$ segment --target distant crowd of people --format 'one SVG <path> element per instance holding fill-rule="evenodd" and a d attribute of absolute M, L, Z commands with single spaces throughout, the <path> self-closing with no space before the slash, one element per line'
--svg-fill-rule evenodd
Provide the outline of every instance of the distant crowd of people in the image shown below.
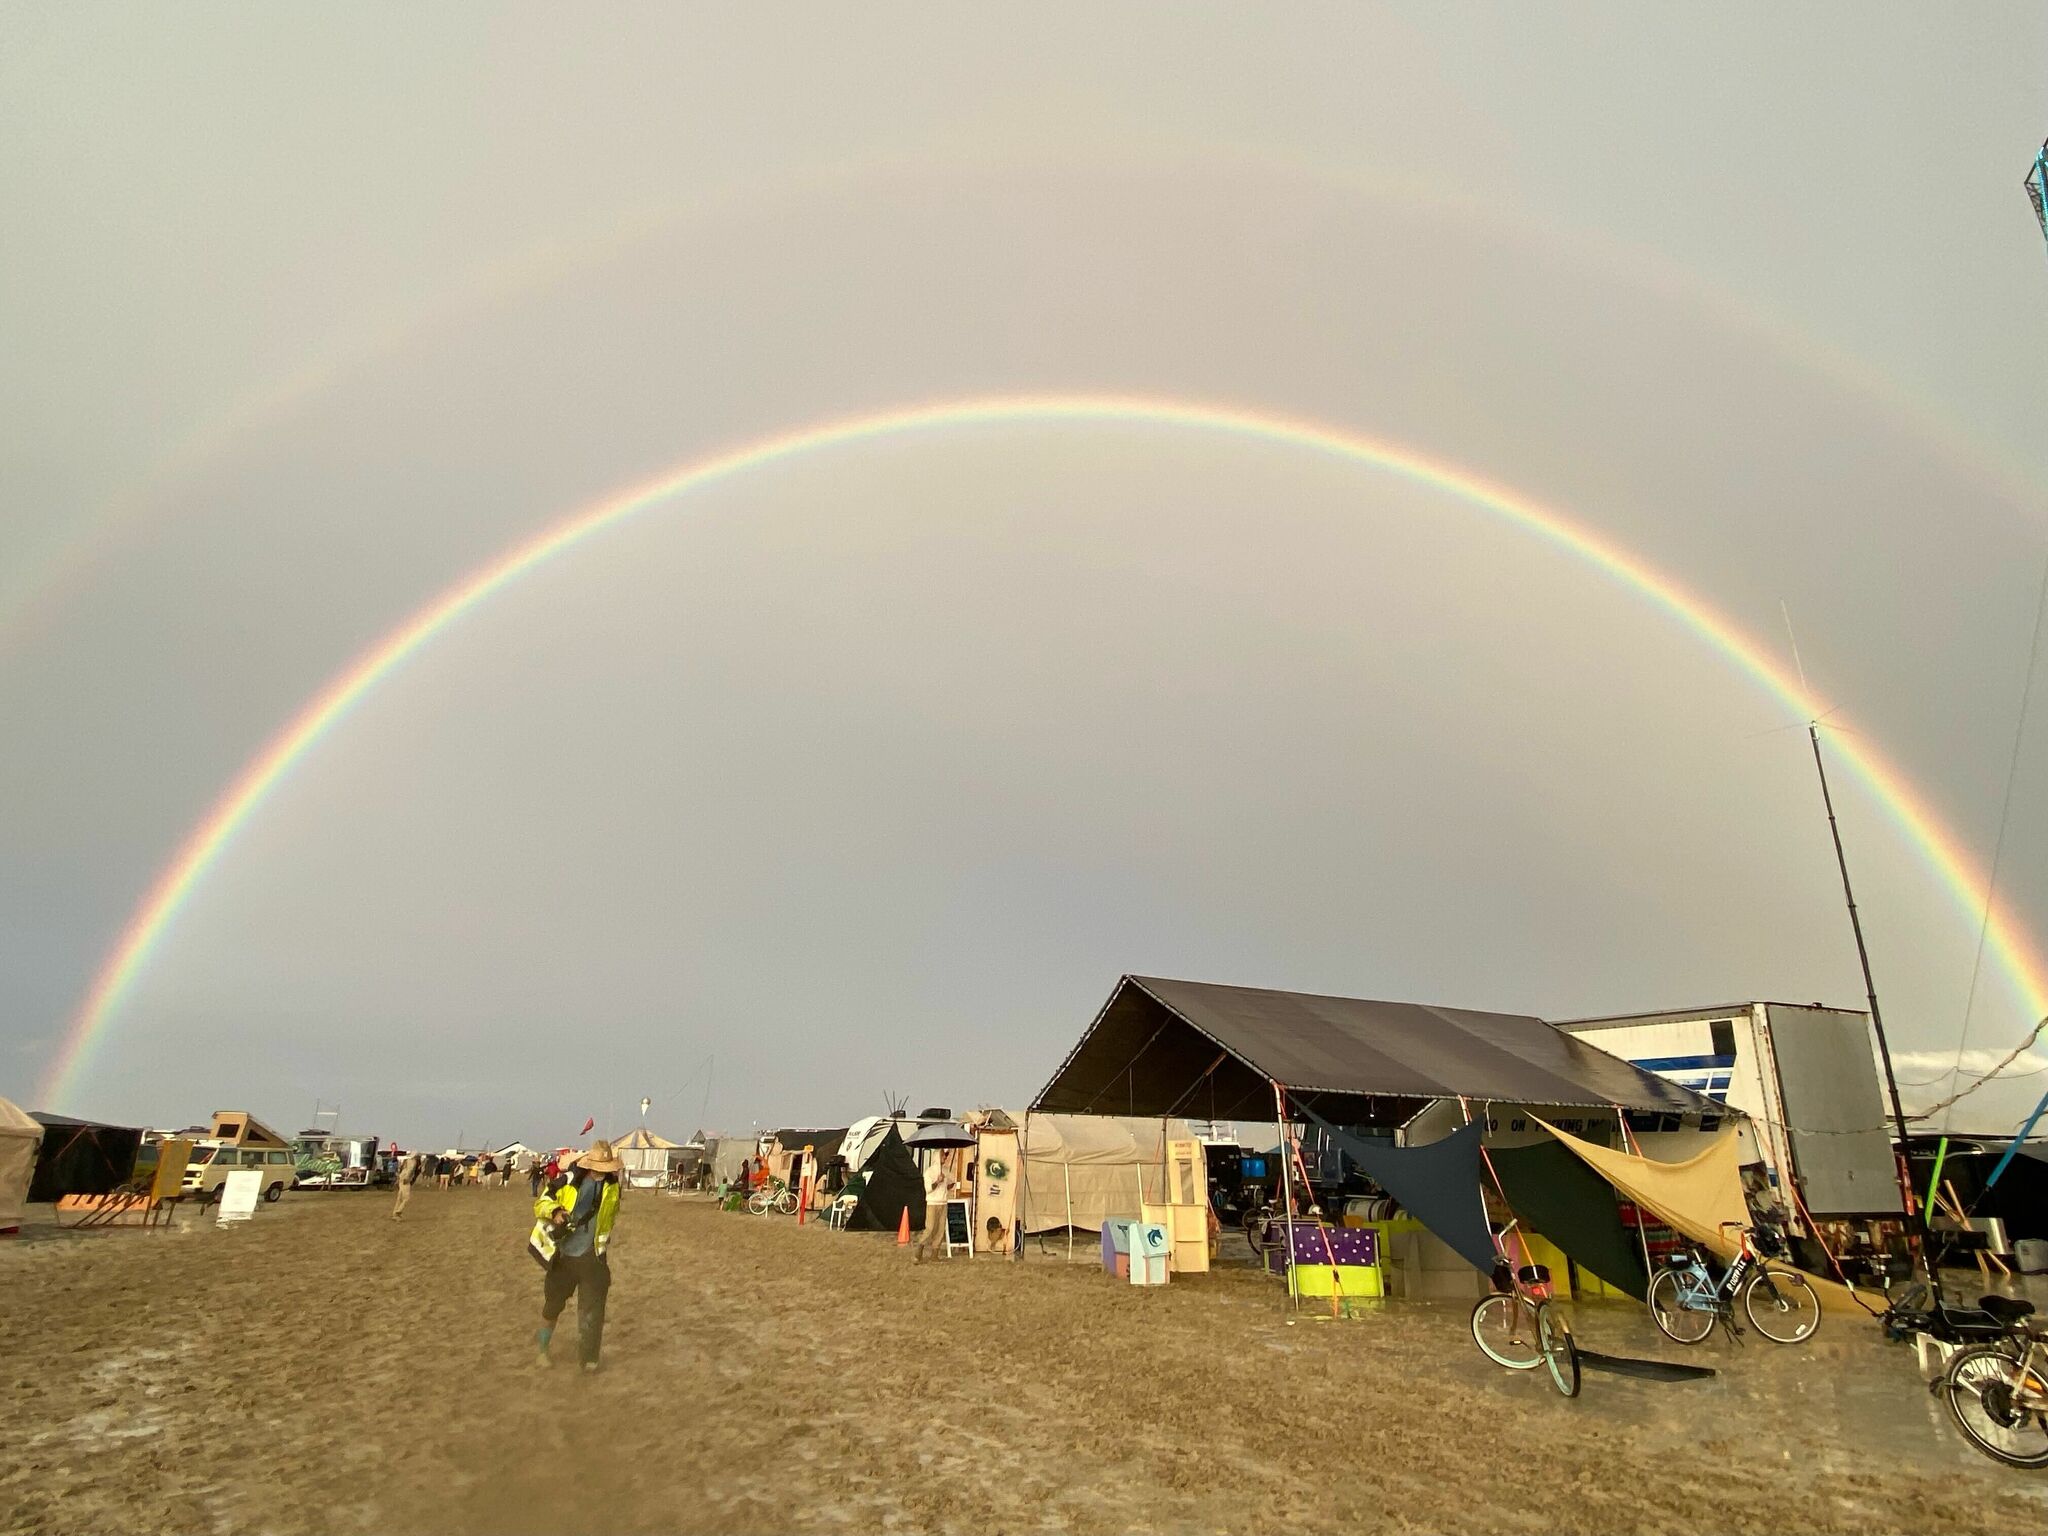
<path fill-rule="evenodd" d="M 457 1187 L 507 1187 L 514 1176 L 528 1176 L 533 1194 L 538 1197 L 542 1181 L 542 1165 L 532 1154 L 522 1153 L 501 1159 L 494 1154 L 470 1155 L 458 1157 L 426 1153 L 409 1153 L 399 1162 L 395 1177 L 397 1191 L 392 1215 L 394 1220 L 402 1216 L 414 1188 L 423 1181 L 445 1189 Z"/>

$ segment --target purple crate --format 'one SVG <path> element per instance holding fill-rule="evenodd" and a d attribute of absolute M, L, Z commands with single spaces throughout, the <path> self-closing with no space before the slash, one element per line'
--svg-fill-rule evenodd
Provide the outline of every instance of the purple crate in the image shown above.
<path fill-rule="evenodd" d="M 1315 1223 L 1297 1220 L 1291 1229 L 1294 1261 L 1308 1264 L 1373 1265 L 1377 1263 L 1377 1232 L 1364 1228 L 1318 1227 Z M 1287 1261 L 1281 1239 L 1287 1223 L 1276 1220 L 1268 1226 L 1265 1266 L 1272 1273 L 1282 1273 Z"/>

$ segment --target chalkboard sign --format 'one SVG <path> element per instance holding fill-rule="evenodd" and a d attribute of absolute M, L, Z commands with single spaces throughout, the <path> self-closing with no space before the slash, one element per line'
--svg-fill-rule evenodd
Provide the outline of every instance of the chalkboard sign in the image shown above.
<path fill-rule="evenodd" d="M 971 1250 L 972 1244 L 970 1202 L 956 1199 L 947 1201 L 946 1218 L 946 1239 L 948 1255 L 956 1245 Z"/>

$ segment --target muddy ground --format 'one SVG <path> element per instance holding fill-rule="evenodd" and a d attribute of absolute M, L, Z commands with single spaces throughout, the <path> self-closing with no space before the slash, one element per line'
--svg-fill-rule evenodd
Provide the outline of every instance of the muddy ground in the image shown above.
<path fill-rule="evenodd" d="M 1236 1271 L 1135 1291 L 1081 1265 L 955 1261 L 914 1270 L 892 1240 L 725 1213 L 695 1199 L 636 1195 L 621 1213 L 604 1371 L 540 1370 L 531 1344 L 541 1277 L 524 1253 L 524 1191 L 421 1191 L 399 1224 L 385 1194 L 294 1194 L 232 1231 L 193 1221 L 175 1233 L 38 1234 L 0 1246 L 0 1530 L 42 1532 L 481 1532 L 1337 1530 L 2005 1532 L 2048 1529 L 2048 1478 L 2003 1470 L 1969 1452 L 1917 1382 L 1911 1355 L 1833 1318 L 1806 1349 L 1712 1343 L 1684 1358 L 1725 1368 L 1713 1382 L 1676 1385 L 1589 1374 L 1579 1401 L 1488 1364 L 1472 1346 L 1462 1305 L 1393 1304 L 1362 1320 L 1288 1320 L 1273 1283 Z M 1576 1328 L 1590 1348 L 1664 1355 L 1632 1306 L 1580 1306 Z"/>

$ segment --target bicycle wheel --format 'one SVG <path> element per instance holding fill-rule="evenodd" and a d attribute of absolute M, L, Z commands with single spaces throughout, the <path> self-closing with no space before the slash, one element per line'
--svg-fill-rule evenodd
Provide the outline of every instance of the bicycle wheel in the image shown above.
<path fill-rule="evenodd" d="M 1648 1290 L 1648 1305 L 1654 1322 L 1665 1335 L 1681 1345 L 1698 1345 L 1711 1333 L 1716 1319 L 1713 1312 L 1683 1305 L 1680 1272 L 1668 1268 L 1660 1271 L 1652 1280 Z"/>
<path fill-rule="evenodd" d="M 1579 1395 L 1581 1383 L 1580 1363 L 1574 1340 L 1565 1321 L 1548 1300 L 1537 1303 L 1536 1330 L 1540 1349 L 1551 1380 L 1561 1394 L 1569 1399 Z"/>
<path fill-rule="evenodd" d="M 1962 1351 L 1952 1358 L 1942 1381 L 1942 1393 L 1956 1421 L 1975 1448 L 1994 1460 L 2016 1467 L 2048 1467 L 2048 1411 L 2018 1402 L 2019 1392 L 2029 1373 L 2025 1363 L 1997 1345 L 1982 1345 Z"/>
<path fill-rule="evenodd" d="M 1483 1353 L 1497 1364 L 1512 1370 L 1532 1370 L 1543 1360 L 1529 1311 L 1514 1295 L 1495 1293 L 1481 1300 L 1474 1308 L 1470 1324 L 1474 1339 Z"/>
<path fill-rule="evenodd" d="M 1772 1270 L 1759 1266 L 1744 1292 L 1744 1310 L 1759 1333 L 1775 1342 L 1787 1344 L 1802 1342 L 1815 1332 L 1820 1322 L 1820 1305 L 1814 1290 L 1802 1275 L 1782 1270 Z"/>
<path fill-rule="evenodd" d="M 1245 1234 L 1254 1259 L 1262 1261 L 1269 1248 L 1278 1246 L 1277 1242 L 1269 1242 L 1267 1236 L 1270 1211 L 1255 1210 L 1247 1213 L 1244 1222 Z"/>
<path fill-rule="evenodd" d="M 773 1197 L 765 1192 L 758 1192 L 748 1197 L 747 1208 L 750 1213 L 758 1215 L 765 1214 L 770 1207 Z"/>
<path fill-rule="evenodd" d="M 786 1215 L 791 1215 L 796 1212 L 798 1204 L 798 1196 L 792 1191 L 785 1189 L 778 1194 L 775 1204 L 777 1211 Z"/>

